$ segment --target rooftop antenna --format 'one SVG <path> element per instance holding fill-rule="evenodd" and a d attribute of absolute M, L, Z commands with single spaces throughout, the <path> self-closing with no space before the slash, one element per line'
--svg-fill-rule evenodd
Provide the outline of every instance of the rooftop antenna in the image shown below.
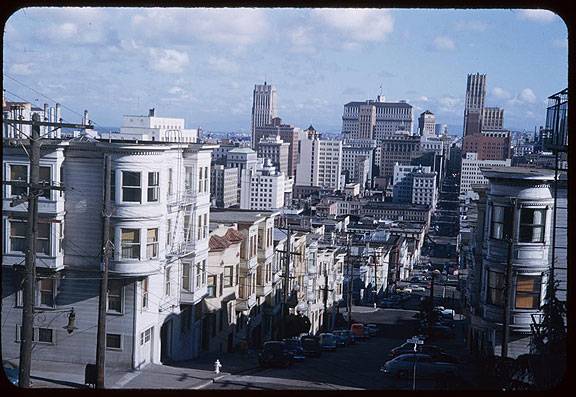
<path fill-rule="evenodd" d="M 382 95 L 382 84 L 380 84 L 379 89 L 380 89 L 380 93 L 379 93 L 381 97 Z"/>

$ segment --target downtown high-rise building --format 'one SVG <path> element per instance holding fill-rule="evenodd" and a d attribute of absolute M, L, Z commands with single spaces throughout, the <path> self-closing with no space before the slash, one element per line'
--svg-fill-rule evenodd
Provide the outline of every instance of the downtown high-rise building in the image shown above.
<path fill-rule="evenodd" d="M 427 110 L 425 112 L 421 113 L 418 119 L 418 132 L 421 136 L 432 137 L 436 136 L 436 122 L 435 115 L 431 111 Z"/>
<path fill-rule="evenodd" d="M 258 142 L 255 138 L 255 132 L 256 128 L 265 126 L 271 124 L 273 118 L 277 117 L 277 93 L 275 87 L 264 82 L 263 86 L 256 84 L 253 93 L 253 101 L 251 126 L 252 148 L 255 149 Z"/>
<path fill-rule="evenodd" d="M 486 75 L 477 73 L 475 74 L 469 74 L 467 78 L 467 83 L 465 104 L 464 117 L 464 126 L 463 128 L 464 136 L 480 133 L 481 129 L 485 97 L 486 93 Z"/>

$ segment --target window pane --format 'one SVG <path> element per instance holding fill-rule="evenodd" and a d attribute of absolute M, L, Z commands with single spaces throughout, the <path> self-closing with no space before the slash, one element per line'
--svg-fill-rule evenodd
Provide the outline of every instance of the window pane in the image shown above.
<path fill-rule="evenodd" d="M 121 239 L 122 249 L 122 257 L 125 258 L 140 259 L 140 247 L 139 240 L 140 238 L 139 233 L 140 233 L 139 229 L 122 229 L 122 235 Z"/>
<path fill-rule="evenodd" d="M 51 167 L 46 166 L 42 166 L 40 167 L 39 168 L 39 182 L 42 183 L 47 183 L 49 186 L 51 183 Z M 40 197 L 43 197 L 47 199 L 50 199 L 50 191 L 49 189 L 45 189 Z"/>
<path fill-rule="evenodd" d="M 140 202 L 141 200 L 141 189 L 139 188 L 123 188 L 123 201 L 128 202 Z"/>
<path fill-rule="evenodd" d="M 109 280 L 108 287 L 108 311 L 116 312 L 121 313 L 122 311 L 122 282 L 119 280 Z"/>
<path fill-rule="evenodd" d="M 109 348 L 120 349 L 121 347 L 121 335 L 119 334 L 106 334 L 106 347 Z"/>
<path fill-rule="evenodd" d="M 183 290 L 190 291 L 190 264 L 183 264 L 182 286 Z"/>
<path fill-rule="evenodd" d="M 524 294 L 517 294 L 516 297 L 516 303 L 515 301 L 516 308 L 521 309 L 538 309 L 539 307 L 539 296 Z"/>
<path fill-rule="evenodd" d="M 124 186 L 128 186 L 139 187 L 140 185 L 140 172 L 135 172 L 123 171 L 122 174 L 122 185 Z"/>
<path fill-rule="evenodd" d="M 148 175 L 148 186 L 159 186 L 159 173 L 157 172 L 149 172 Z"/>
<path fill-rule="evenodd" d="M 27 173 L 28 167 L 25 165 L 10 165 L 10 180 L 15 181 L 20 181 L 27 182 L 28 178 L 28 171 Z M 11 186 L 11 192 L 12 196 L 23 195 L 27 194 L 27 187 L 21 187 Z"/>
<path fill-rule="evenodd" d="M 38 341 L 41 342 L 45 342 L 52 343 L 52 338 L 53 334 L 52 333 L 52 329 L 42 328 L 38 328 Z"/>

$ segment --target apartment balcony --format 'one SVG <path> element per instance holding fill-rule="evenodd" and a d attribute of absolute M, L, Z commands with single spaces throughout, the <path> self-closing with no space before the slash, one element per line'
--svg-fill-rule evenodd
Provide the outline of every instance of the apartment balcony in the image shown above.
<path fill-rule="evenodd" d="M 191 305 L 199 303 L 200 301 L 208 295 L 207 285 L 203 285 L 199 288 L 195 288 L 189 291 L 187 290 L 181 289 L 180 294 L 180 304 L 189 304 Z"/>
<path fill-rule="evenodd" d="M 269 295 L 272 291 L 272 283 L 270 282 L 263 285 L 257 285 L 256 288 L 256 293 L 258 297 L 265 297 Z"/>
<path fill-rule="evenodd" d="M 160 269 L 160 260 L 147 260 L 143 261 L 137 260 L 121 260 L 117 261 L 111 261 L 109 264 L 109 273 L 119 276 L 134 276 L 132 277 L 141 276 L 145 276 L 154 274 L 159 273 Z"/>
<path fill-rule="evenodd" d="M 248 259 L 240 259 L 240 269 L 250 272 L 250 271 L 255 270 L 258 264 L 257 256 L 255 256 Z"/>
<path fill-rule="evenodd" d="M 256 305 L 257 297 L 256 293 L 249 295 L 249 297 L 248 298 L 244 298 L 238 297 L 236 300 L 236 311 L 248 311 L 250 310 Z"/>

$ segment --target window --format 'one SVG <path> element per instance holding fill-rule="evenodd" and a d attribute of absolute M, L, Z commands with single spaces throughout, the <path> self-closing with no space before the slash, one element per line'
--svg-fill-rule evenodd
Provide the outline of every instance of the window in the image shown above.
<path fill-rule="evenodd" d="M 15 181 L 28 182 L 28 165 L 10 165 L 10 180 Z M 28 188 L 24 186 L 15 186 L 11 185 L 11 196 L 27 195 L 28 191 Z"/>
<path fill-rule="evenodd" d="M 45 343 L 53 343 L 53 330 L 48 328 L 38 328 L 38 342 Z"/>
<path fill-rule="evenodd" d="M 51 183 L 51 167 L 47 166 L 40 166 L 39 169 L 39 181 L 41 184 L 43 183 L 48 185 L 48 187 Z M 51 192 L 49 188 L 43 190 L 43 193 L 38 197 L 44 197 L 42 198 L 50 199 Z"/>
<path fill-rule="evenodd" d="M 159 200 L 159 172 L 149 172 L 148 175 L 148 180 L 147 201 L 150 202 L 158 202 Z"/>
<path fill-rule="evenodd" d="M 39 306 L 48 307 L 54 307 L 55 295 L 55 279 L 42 279 L 38 282 L 39 300 Z"/>
<path fill-rule="evenodd" d="M 542 279 L 541 276 L 517 276 L 516 284 L 515 305 L 516 309 L 538 309 L 540 306 L 540 300 Z"/>
<path fill-rule="evenodd" d="M 142 294 L 142 309 L 147 309 L 149 304 L 149 281 L 148 277 L 147 277 L 142 280 L 141 284 Z"/>
<path fill-rule="evenodd" d="M 190 291 L 190 272 L 191 268 L 190 264 L 186 263 L 183 263 L 182 283 L 182 289 L 187 290 L 185 291 Z"/>
<path fill-rule="evenodd" d="M 197 240 L 203 239 L 202 238 L 202 215 L 198 215 L 197 234 Z"/>
<path fill-rule="evenodd" d="M 491 271 L 488 271 L 487 277 L 488 277 L 487 291 L 487 295 L 486 299 L 488 304 L 490 304 L 498 306 L 502 306 L 504 302 L 504 274 Z"/>
<path fill-rule="evenodd" d="M 192 188 L 192 167 L 185 167 L 185 188 L 188 190 Z"/>
<path fill-rule="evenodd" d="M 209 297 L 216 297 L 216 276 L 214 275 L 210 275 L 212 276 L 208 276 L 207 283 L 208 298 Z"/>
<path fill-rule="evenodd" d="M 122 294 L 123 286 L 121 280 L 115 280 L 111 279 L 113 280 L 109 280 L 108 287 L 107 313 L 122 313 Z"/>
<path fill-rule="evenodd" d="M 520 219 L 519 242 L 544 242 L 544 238 L 546 211 L 544 208 L 522 208 L 520 212 Z"/>
<path fill-rule="evenodd" d="M 513 207 L 506 206 L 492 205 L 492 218 L 491 237 L 495 239 L 501 239 L 512 238 L 513 222 Z"/>
<path fill-rule="evenodd" d="M 122 201 L 127 202 L 141 202 L 141 187 L 140 172 L 122 171 Z"/>
<path fill-rule="evenodd" d="M 223 280 L 223 286 L 226 287 L 232 287 L 233 285 L 233 280 L 234 266 L 226 266 L 224 267 Z"/>
<path fill-rule="evenodd" d="M 110 195 L 110 199 L 111 201 L 115 201 L 116 182 L 116 174 L 114 170 L 112 170 L 111 173 Z"/>
<path fill-rule="evenodd" d="M 108 334 L 107 332 L 106 337 L 106 348 L 108 349 L 112 349 L 121 350 L 121 339 L 122 339 L 120 334 Z"/>
<path fill-rule="evenodd" d="M 171 233 L 171 229 L 172 223 L 171 219 L 167 219 L 166 233 L 166 243 L 168 247 L 170 247 L 172 243 Z"/>
<path fill-rule="evenodd" d="M 10 252 L 25 252 L 27 247 L 27 241 L 26 237 L 27 229 L 27 222 L 21 221 L 10 221 Z"/>
<path fill-rule="evenodd" d="M 45 254 L 50 256 L 50 249 L 51 244 L 50 237 L 51 223 L 40 223 L 40 221 L 37 225 L 37 235 L 36 252 Z"/>
<path fill-rule="evenodd" d="M 122 253 L 122 259 L 140 259 L 140 229 L 122 229 L 121 243 Z"/>
<path fill-rule="evenodd" d="M 140 345 L 144 345 L 146 343 L 150 342 L 152 333 L 152 327 L 151 327 L 147 329 L 140 334 Z"/>
<path fill-rule="evenodd" d="M 158 231 L 157 227 L 152 229 L 147 229 L 147 257 L 148 259 L 157 258 L 158 256 L 158 247 L 159 249 L 158 240 Z"/>
<path fill-rule="evenodd" d="M 169 170 L 168 168 L 168 195 L 174 194 L 173 193 L 173 171 L 171 167 Z"/>
<path fill-rule="evenodd" d="M 259 265 L 257 268 L 257 281 L 256 279 L 257 285 L 261 285 L 265 284 L 263 282 L 262 272 L 263 273 L 262 269 L 262 265 Z"/>
<path fill-rule="evenodd" d="M 170 296 L 171 292 L 171 288 L 170 290 L 171 284 L 171 267 L 166 267 L 165 272 L 165 295 Z"/>

